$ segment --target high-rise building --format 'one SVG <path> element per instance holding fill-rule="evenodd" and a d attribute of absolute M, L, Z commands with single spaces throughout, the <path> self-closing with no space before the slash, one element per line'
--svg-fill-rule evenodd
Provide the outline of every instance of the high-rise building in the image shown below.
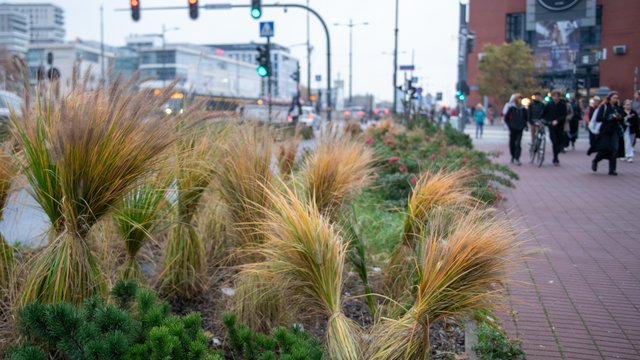
<path fill-rule="evenodd" d="M 46 3 L 30 3 L 22 4 L 4 3 L 0 5 L 0 11 L 9 11 L 21 13 L 27 17 L 29 28 L 30 44 L 63 43 L 65 35 L 64 11 L 61 7 Z"/>
<path fill-rule="evenodd" d="M 289 48 L 277 44 L 271 43 L 271 50 L 272 78 L 272 94 L 275 99 L 288 100 L 292 99 L 297 93 L 297 84 L 291 77 L 298 68 L 298 60 L 291 56 Z M 207 45 L 210 47 L 216 49 L 216 52 L 222 55 L 227 56 L 239 61 L 257 65 L 257 61 L 256 57 L 258 54 L 257 47 L 262 44 L 252 43 L 245 44 L 227 44 Z M 266 80 L 262 90 L 263 95 L 266 96 L 267 90 L 267 85 Z"/>
<path fill-rule="evenodd" d="M 0 49 L 8 51 L 10 55 L 18 55 L 22 57 L 26 54 L 29 42 L 29 27 L 27 18 L 25 15 L 15 11 L 0 8 Z"/>

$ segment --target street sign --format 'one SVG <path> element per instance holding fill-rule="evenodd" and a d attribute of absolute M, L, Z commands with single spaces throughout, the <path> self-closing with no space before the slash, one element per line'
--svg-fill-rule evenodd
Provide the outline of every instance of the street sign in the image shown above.
<path fill-rule="evenodd" d="M 436 95 L 436 101 L 442 101 L 443 97 L 443 93 L 441 92 L 437 92 Z"/>
<path fill-rule="evenodd" d="M 259 26 L 260 32 L 260 37 L 265 37 L 269 38 L 274 36 L 274 22 L 260 22 L 260 28 Z"/>
<path fill-rule="evenodd" d="M 479 90 L 479 86 L 477 85 L 472 85 L 468 87 L 470 88 L 468 89 L 475 91 Z"/>
<path fill-rule="evenodd" d="M 322 78 L 321 75 L 315 75 L 315 81 L 320 82 Z"/>
<path fill-rule="evenodd" d="M 399 69 L 402 71 L 413 71 L 415 70 L 415 66 L 413 65 L 400 65 Z"/>
<path fill-rule="evenodd" d="M 418 77 L 412 77 L 411 81 L 413 82 L 411 83 L 417 83 L 418 81 Z"/>

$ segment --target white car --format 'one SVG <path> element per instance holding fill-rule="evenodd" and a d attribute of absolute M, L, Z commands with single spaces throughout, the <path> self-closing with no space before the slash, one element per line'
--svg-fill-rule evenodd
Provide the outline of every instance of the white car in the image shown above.
<path fill-rule="evenodd" d="M 299 123 L 304 124 L 308 126 L 312 126 L 315 129 L 319 129 L 321 122 L 321 117 L 315 112 L 315 108 L 311 106 L 303 106 L 301 109 L 302 113 L 299 119 Z"/>
<path fill-rule="evenodd" d="M 16 95 L 12 93 L 0 90 L 0 121 L 8 121 L 10 114 L 10 108 L 15 112 L 18 117 L 22 116 L 22 102 L 21 98 Z"/>

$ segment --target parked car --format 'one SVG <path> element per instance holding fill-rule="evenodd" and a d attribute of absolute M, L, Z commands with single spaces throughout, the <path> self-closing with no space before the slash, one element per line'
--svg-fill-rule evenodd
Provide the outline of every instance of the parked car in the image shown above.
<path fill-rule="evenodd" d="M 4 141 L 8 137 L 10 133 L 9 119 L 12 109 L 18 117 L 22 116 L 22 99 L 15 94 L 0 90 L 0 142 Z"/>
<path fill-rule="evenodd" d="M 363 107 L 359 106 L 354 106 L 347 108 L 344 112 L 344 118 L 347 122 L 348 121 L 352 119 L 355 119 L 361 122 L 364 122 L 366 118 L 366 112 Z"/>
<path fill-rule="evenodd" d="M 320 128 L 321 121 L 321 117 L 317 114 L 314 107 L 310 106 L 304 106 L 300 109 L 302 109 L 302 113 L 299 119 L 299 123 L 311 126 L 315 129 Z"/>
<path fill-rule="evenodd" d="M 4 123 L 8 121 L 10 114 L 10 109 L 13 109 L 17 116 L 22 116 L 22 102 L 21 98 L 16 95 L 12 93 L 0 90 L 0 120 Z"/>

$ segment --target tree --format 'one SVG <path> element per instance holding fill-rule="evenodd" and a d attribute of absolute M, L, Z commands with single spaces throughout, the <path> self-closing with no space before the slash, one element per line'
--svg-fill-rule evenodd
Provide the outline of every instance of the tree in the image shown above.
<path fill-rule="evenodd" d="M 484 56 L 480 62 L 478 80 L 479 94 L 489 96 L 499 103 L 508 101 L 509 97 L 514 93 L 530 94 L 541 87 L 536 77 L 536 69 L 535 60 L 531 48 L 523 41 L 520 40 L 509 43 L 505 43 L 499 46 L 492 44 L 486 44 L 483 49 Z"/>

